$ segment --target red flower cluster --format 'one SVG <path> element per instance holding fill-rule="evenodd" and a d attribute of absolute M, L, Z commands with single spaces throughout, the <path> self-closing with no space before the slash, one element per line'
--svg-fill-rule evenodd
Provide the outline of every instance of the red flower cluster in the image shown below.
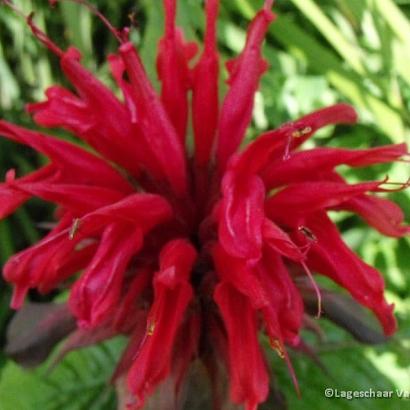
<path fill-rule="evenodd" d="M 218 405 L 219 380 L 224 374 L 221 363 L 228 369 L 232 402 L 244 404 L 247 410 L 253 410 L 268 397 L 269 383 L 267 366 L 257 338 L 259 330 L 268 336 L 271 344 L 292 368 L 284 345 L 298 346 L 305 306 L 297 283 L 307 275 L 311 280 L 303 284 L 316 292 L 320 311 L 320 295 L 310 271 L 327 276 L 349 292 L 354 299 L 374 312 L 388 336 L 397 328 L 391 306 L 384 299 L 384 281 L 378 272 L 358 258 L 343 242 L 335 225 L 327 215 L 328 210 L 348 210 L 356 213 L 383 234 L 398 237 L 410 232 L 410 228 L 403 225 L 403 213 L 394 203 L 370 194 L 384 191 L 382 180 L 349 185 L 335 170 L 338 165 L 360 167 L 395 161 L 407 153 L 405 143 L 363 150 L 328 148 L 299 150 L 300 146 L 324 125 L 356 123 L 356 113 L 349 105 L 339 104 L 318 111 L 260 136 L 245 148 L 238 150 L 251 119 L 255 92 L 268 65 L 261 55 L 262 42 L 274 15 L 271 11 L 272 1 L 268 0 L 252 21 L 243 53 L 227 63 L 229 90 L 218 107 L 219 58 L 216 47 L 217 0 L 206 1 L 207 23 L 204 48 L 198 60 L 192 64 L 198 46 L 185 42 L 182 31 L 175 26 L 176 0 L 165 0 L 165 34 L 159 45 L 157 67 L 162 86 L 160 97 L 151 85 L 137 51 L 124 34 L 113 30 L 120 42 L 119 53 L 108 57 L 112 74 L 122 93 L 121 100 L 80 64 L 80 53 L 74 47 L 63 52 L 28 19 L 32 32 L 59 57 L 62 71 L 74 87 L 74 92 L 57 85 L 46 90 L 47 101 L 27 106 L 38 126 L 65 128 L 93 150 L 0 120 L 0 134 L 9 139 L 29 146 L 48 157 L 51 162 L 35 172 L 17 179 L 12 169 L 0 187 L 0 217 L 5 218 L 32 196 L 57 204 L 56 225 L 40 242 L 12 257 L 4 267 L 4 278 L 15 286 L 12 307 L 18 310 L 30 288 L 46 293 L 64 284 L 71 284 L 69 307 L 77 319 L 79 332 L 100 332 L 107 337 L 122 333 L 131 337 L 115 376 L 127 374 L 128 385 L 137 409 L 164 379 L 172 380 L 174 392 L 179 392 L 191 362 L 199 358 L 209 371 Z M 188 119 L 192 111 L 194 153 L 187 147 Z"/>

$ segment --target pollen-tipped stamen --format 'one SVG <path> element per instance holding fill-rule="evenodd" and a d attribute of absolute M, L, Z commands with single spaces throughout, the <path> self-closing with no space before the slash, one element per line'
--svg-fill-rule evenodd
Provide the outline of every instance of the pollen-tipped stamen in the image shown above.
<path fill-rule="evenodd" d="M 322 299 L 320 289 L 317 284 L 313 276 L 313 275 L 308 267 L 305 262 L 301 262 L 301 264 L 310 281 L 315 292 L 317 297 L 317 311 L 316 318 L 320 318 L 321 317 L 322 307 Z"/>

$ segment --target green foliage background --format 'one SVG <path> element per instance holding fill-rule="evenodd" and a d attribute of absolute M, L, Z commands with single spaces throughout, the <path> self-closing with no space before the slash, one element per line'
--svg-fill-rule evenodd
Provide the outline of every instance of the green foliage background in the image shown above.
<path fill-rule="evenodd" d="M 360 113 L 360 124 L 354 127 L 325 130 L 311 144 L 362 148 L 393 142 L 410 141 L 410 0 L 278 0 L 275 8 L 279 17 L 270 30 L 264 51 L 272 69 L 263 78 L 261 90 L 257 95 L 253 125 L 247 137 L 253 138 L 261 131 L 325 105 L 343 100 L 354 105 Z M 369 263 L 381 270 L 386 278 L 389 300 L 395 303 L 400 330 L 389 343 L 375 348 L 361 345 L 344 332 L 322 319 L 321 324 L 326 329 L 327 341 L 318 344 L 314 341 L 319 356 L 328 370 L 327 375 L 308 358 L 294 353 L 293 360 L 302 390 L 302 400 L 297 399 L 284 364 L 272 353 L 270 360 L 288 400 L 290 409 L 316 408 L 365 409 L 410 408 L 410 400 L 358 399 L 354 400 L 326 399 L 323 392 L 326 387 L 349 390 L 377 389 L 386 390 L 404 389 L 410 391 L 410 238 L 395 240 L 383 237 L 369 229 L 357 218 L 347 214 L 335 215 L 348 242 Z M 32 372 L 23 371 L 0 352 L 0 410 L 115 409 L 115 397 L 106 382 L 124 343 L 115 340 L 107 344 L 72 353 L 49 375 L 46 365 Z M 24 110 L 24 102 L 40 100 L 46 86 L 64 81 L 58 69 L 58 62 L 34 39 L 22 20 L 7 9 L 0 6 L 0 116 L 20 124 L 32 125 Z M 36 20 L 59 45 L 75 44 L 83 53 L 85 64 L 107 82 L 111 83 L 104 57 L 116 49 L 115 41 L 101 24 L 87 10 L 69 2 L 63 2 L 52 10 L 45 0 L 20 0 L 15 3 L 26 12 L 36 11 Z M 151 78 L 156 82 L 154 67 L 156 45 L 162 33 L 162 8 L 158 7 L 160 0 L 100 0 L 94 2 L 116 26 L 128 24 L 128 13 L 134 13 L 137 26 L 131 37 L 139 46 Z M 0 222 L 0 262 L 4 263 L 11 254 L 38 240 L 42 233 L 35 224 L 50 217 L 50 210 L 35 200 L 6 220 Z M 231 57 L 240 51 L 244 41 L 246 26 L 262 0 L 222 0 L 219 28 L 219 40 L 223 58 Z M 7 169 L 15 167 L 21 175 L 34 169 L 44 160 L 31 151 L 0 139 L 0 167 L 2 178 Z M 189 39 L 201 39 L 204 20 L 201 0 L 179 0 L 178 20 Z M 387 173 L 394 181 L 406 181 L 410 175 L 408 164 L 345 172 L 350 180 L 383 178 Z M 4 283 L 0 281 L 0 340 L 4 343 L 4 331 L 11 314 L 8 307 L 10 292 Z M 410 193 L 397 193 L 392 196 L 403 208 L 410 220 Z"/>

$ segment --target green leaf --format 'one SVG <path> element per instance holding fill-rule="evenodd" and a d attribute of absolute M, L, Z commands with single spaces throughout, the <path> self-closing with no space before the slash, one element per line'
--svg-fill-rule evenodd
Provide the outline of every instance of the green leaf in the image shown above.
<path fill-rule="evenodd" d="M 362 75 L 366 72 L 365 71 L 362 61 L 363 57 L 357 45 L 349 42 L 336 26 L 326 15 L 318 5 L 312 0 L 291 0 L 305 15 L 314 25 L 348 64 L 357 72 Z"/>
<path fill-rule="evenodd" d="M 113 388 L 108 383 L 120 353 L 124 346 L 124 341 L 121 337 L 99 345 L 71 353 L 50 373 L 48 369 L 49 362 L 34 371 L 26 371 L 10 361 L 6 364 L 0 379 L 0 410 L 58 410 L 62 409 L 81 410 L 87 409 L 104 410 L 112 410 L 115 406 L 115 394 Z"/>
<path fill-rule="evenodd" d="M 295 24 L 291 19 L 286 16 L 282 16 L 272 27 L 271 31 L 278 40 L 287 47 L 292 54 L 297 57 L 303 56 L 307 61 L 313 70 L 327 77 L 328 81 L 346 98 L 350 99 L 357 107 L 361 107 L 365 111 L 372 112 L 380 127 L 393 141 L 400 142 L 405 139 L 406 133 L 400 113 L 393 109 L 384 102 L 375 96 L 369 93 L 364 87 L 361 77 L 352 72 L 347 71 L 338 60 L 336 56 L 319 43 L 311 36 Z"/>

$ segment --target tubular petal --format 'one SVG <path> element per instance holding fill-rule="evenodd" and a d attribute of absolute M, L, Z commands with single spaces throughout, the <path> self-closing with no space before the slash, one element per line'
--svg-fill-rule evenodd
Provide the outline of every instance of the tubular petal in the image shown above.
<path fill-rule="evenodd" d="M 185 311 L 193 296 L 193 292 L 189 280 L 191 270 L 197 256 L 195 250 L 186 240 L 173 240 L 162 251 L 160 257 L 160 269 L 156 274 L 154 280 L 154 301 L 147 320 L 147 332 L 137 356 L 128 374 L 128 384 L 130 389 L 139 399 L 142 404 L 146 395 L 150 393 L 155 387 L 160 382 L 169 374 L 171 365 L 172 351 L 178 329 Z"/>
<path fill-rule="evenodd" d="M 387 304 L 384 298 L 384 282 L 382 277 L 378 271 L 366 264 L 360 259 L 344 244 L 336 227 L 325 214 L 319 213 L 309 218 L 306 223 L 317 237 L 317 241 L 312 247 L 308 255 L 307 264 L 314 270 L 329 277 L 349 291 L 353 297 L 360 303 L 370 309 L 375 313 L 383 327 L 386 335 L 391 335 L 396 329 L 396 322 L 392 313 L 393 309 L 392 305 Z"/>
<path fill-rule="evenodd" d="M 59 169 L 65 182 L 80 182 L 87 185 L 96 185 L 122 191 L 128 193 L 134 191 L 132 187 L 123 176 L 122 176 L 104 160 L 92 154 L 73 144 L 44 135 L 40 133 L 31 131 L 0 120 L 0 134 L 16 142 L 27 145 L 49 157 L 55 167 Z"/>
<path fill-rule="evenodd" d="M 262 43 L 269 26 L 274 18 L 273 12 L 265 8 L 258 13 L 252 22 L 248 30 L 248 34 L 246 44 L 242 53 L 236 60 L 230 61 L 228 68 L 230 75 L 229 82 L 230 88 L 225 98 L 221 109 L 218 130 L 218 135 L 217 158 L 219 169 L 223 171 L 229 158 L 239 146 L 245 134 L 246 129 L 250 123 L 252 114 L 254 96 L 259 84 L 260 77 L 267 68 L 267 64 L 262 57 L 261 52 Z"/>
<path fill-rule="evenodd" d="M 182 144 L 185 144 L 186 131 L 188 118 L 188 91 L 191 87 L 191 80 L 188 65 L 188 60 L 185 51 L 186 47 L 184 43 L 182 31 L 176 29 L 175 25 L 176 13 L 176 0 L 163 0 L 165 11 L 165 33 L 160 41 L 157 62 L 157 67 L 158 75 L 162 85 L 161 100 L 178 135 Z"/>
<path fill-rule="evenodd" d="M 207 20 L 207 25 L 204 50 L 198 62 L 193 71 L 193 91 L 192 110 L 195 144 L 195 158 L 197 166 L 202 167 L 208 164 L 216 134 L 219 111 L 218 83 L 219 71 L 219 59 L 216 47 L 216 23 L 219 5 L 219 0 L 207 0 L 206 4 Z"/>
<path fill-rule="evenodd" d="M 135 138 L 134 130 L 129 119 L 127 111 L 123 104 L 116 98 L 112 92 L 80 64 L 80 53 L 75 48 L 70 48 L 60 59 L 61 66 L 66 76 L 75 87 L 80 98 L 60 87 L 51 88 L 48 94 L 49 100 L 45 103 L 28 106 L 28 111 L 35 114 L 34 118 L 40 125 L 49 126 L 62 126 L 84 139 L 105 157 L 121 165 L 135 175 L 139 174 L 138 161 L 138 142 Z"/>
<path fill-rule="evenodd" d="M 44 199 L 42 200 L 53 202 L 61 205 L 75 214 L 82 214 L 90 212 L 114 202 L 118 201 L 124 197 L 120 192 L 106 188 L 93 187 L 84 185 L 70 184 L 60 184 L 44 182 L 23 183 L 13 184 L 19 190 L 23 192 Z"/>
<path fill-rule="evenodd" d="M 219 240 L 228 253 L 234 256 L 242 258 L 246 258 L 253 262 L 257 261 L 261 256 L 262 234 L 262 226 L 264 218 L 264 206 L 265 192 L 264 185 L 258 176 L 252 176 L 240 181 L 236 181 L 234 173 L 231 172 L 226 174 L 222 182 L 223 197 L 219 220 Z"/>
<path fill-rule="evenodd" d="M 180 195 L 186 192 L 187 188 L 187 183 L 186 166 L 183 148 L 175 130 L 148 79 L 140 59 L 131 43 L 126 43 L 120 47 L 120 52 L 128 72 L 133 89 L 135 101 L 139 115 L 144 119 L 141 124 L 141 128 L 143 133 L 149 142 L 156 157 L 175 192 Z"/>
<path fill-rule="evenodd" d="M 219 307 L 226 329 L 228 336 L 228 345 L 231 395 L 232 401 L 239 404 L 242 403 L 255 405 L 266 400 L 269 388 L 269 380 L 265 365 L 264 359 L 260 349 L 256 335 L 257 335 L 256 315 L 248 298 L 240 293 L 230 284 L 226 282 L 222 282 L 217 285 L 215 292 L 214 298 Z"/>
<path fill-rule="evenodd" d="M 12 305 L 12 309 L 18 309 L 22 306 L 26 294 L 29 289 L 41 286 L 42 283 L 46 283 L 50 272 L 54 275 L 54 270 L 58 270 L 67 254 L 73 251 L 75 245 L 75 241 L 69 241 L 63 236 L 59 234 L 62 231 L 69 225 L 70 218 L 67 217 L 62 219 L 56 227 L 44 238 L 36 244 L 12 256 L 5 264 L 3 270 L 3 278 L 14 285 L 14 295 Z"/>
<path fill-rule="evenodd" d="M 284 231 L 272 221 L 266 218 L 265 217 L 263 225 L 263 235 L 264 243 L 270 247 L 271 249 L 284 256 L 296 261 L 301 261 L 304 259 L 304 255 L 295 243 L 291 239 L 288 234 Z"/>
<path fill-rule="evenodd" d="M 14 186 L 26 182 L 37 182 L 41 181 L 43 182 L 56 177 L 56 171 L 54 165 L 48 165 L 19 179 L 13 179 L 12 183 L 8 182 L 0 184 L 0 220 L 7 217 L 31 197 L 31 195 L 22 191 Z"/>
<path fill-rule="evenodd" d="M 355 213 L 362 217 L 368 224 L 372 226 L 380 232 L 385 235 L 393 237 L 401 237 L 410 233 L 410 226 L 404 224 L 404 214 L 400 207 L 392 201 L 382 198 L 366 195 L 359 195 L 341 204 L 334 209 L 341 210 L 347 210 Z"/>
<path fill-rule="evenodd" d="M 80 222 L 80 227 L 91 234 L 93 230 L 103 224 L 113 220 L 137 226 L 146 232 L 157 225 L 164 222 L 172 217 L 172 210 L 165 198 L 158 195 L 141 193 L 137 193 L 128 196 L 116 202 L 111 203 L 92 212 L 84 216 Z"/>
<path fill-rule="evenodd" d="M 286 161 L 272 161 L 265 167 L 261 173 L 262 178 L 267 187 L 271 189 L 280 185 L 319 179 L 324 178 L 336 167 L 343 164 L 353 167 L 363 167 L 376 164 L 395 161 L 407 153 L 407 144 L 398 144 L 396 145 L 390 145 L 363 150 L 352 150 L 337 148 L 317 148 L 293 153 Z"/>
<path fill-rule="evenodd" d="M 269 303 L 264 309 L 265 318 L 268 322 L 268 328 L 271 332 L 270 336 L 277 339 L 285 341 L 294 345 L 299 339 L 299 334 L 303 318 L 304 309 L 301 295 L 293 282 L 289 273 L 281 257 L 274 251 L 266 249 L 263 259 L 256 269 L 257 274 L 269 298 Z M 273 320 L 272 324 L 268 321 Z"/>
<path fill-rule="evenodd" d="M 221 245 L 216 244 L 213 249 L 212 255 L 214 260 L 215 266 L 221 281 L 228 283 L 235 289 L 248 297 L 253 308 L 256 310 L 260 309 L 268 304 L 268 298 L 265 290 L 252 268 L 248 267 L 246 259 L 242 259 L 236 258 L 227 253 Z"/>
<path fill-rule="evenodd" d="M 121 299 L 119 308 L 116 310 L 113 322 L 113 327 L 118 331 L 122 333 L 132 333 L 135 326 L 136 325 L 134 315 L 129 313 L 133 312 L 137 313 L 140 309 L 138 302 L 139 297 L 150 284 L 150 280 L 152 279 L 153 273 L 149 268 L 139 268 L 135 274 L 135 276 Z"/>
<path fill-rule="evenodd" d="M 308 182 L 292 184 L 267 199 L 265 209 L 270 218 L 285 221 L 292 219 L 297 223 L 297 217 L 311 214 L 320 210 L 336 206 L 350 199 L 369 191 L 375 191 L 383 183 L 379 181 L 349 185 L 342 182 L 336 182 L 320 181 L 318 182 Z"/>
<path fill-rule="evenodd" d="M 142 232 L 137 228 L 129 228 L 119 224 L 111 224 L 105 230 L 102 236 L 100 244 L 96 253 L 85 273 L 77 280 L 70 293 L 69 305 L 71 310 L 76 317 L 81 327 L 95 327 L 99 325 L 113 313 L 118 302 L 126 268 L 132 257 L 139 251 L 142 246 Z"/>

